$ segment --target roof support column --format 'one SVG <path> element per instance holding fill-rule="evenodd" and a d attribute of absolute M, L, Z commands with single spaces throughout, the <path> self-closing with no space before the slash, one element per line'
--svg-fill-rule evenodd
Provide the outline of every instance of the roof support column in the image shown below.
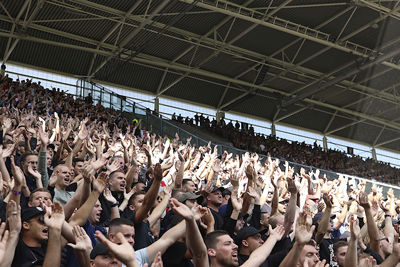
<path fill-rule="evenodd" d="M 275 137 L 276 137 L 276 131 L 275 122 L 272 122 L 271 129 L 271 135 Z"/>
<path fill-rule="evenodd" d="M 371 152 L 373 160 L 376 162 L 377 161 L 377 157 L 375 148 L 372 148 Z"/>
<path fill-rule="evenodd" d="M 328 144 L 326 135 L 324 135 L 322 140 L 323 142 L 323 148 L 326 153 L 328 150 Z"/>

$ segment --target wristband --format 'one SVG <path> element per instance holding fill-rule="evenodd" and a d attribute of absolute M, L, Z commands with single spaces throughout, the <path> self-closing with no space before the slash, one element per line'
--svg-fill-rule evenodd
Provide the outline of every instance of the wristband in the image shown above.
<path fill-rule="evenodd" d="M 13 189 L 12 188 L 12 193 L 15 195 L 21 195 L 22 191 L 16 191 Z"/>
<path fill-rule="evenodd" d="M 119 202 L 118 201 L 110 206 L 112 207 L 110 208 L 117 207 L 119 206 Z"/>
<path fill-rule="evenodd" d="M 385 218 L 390 217 L 391 219 L 391 215 L 389 214 L 385 214 L 384 216 Z"/>

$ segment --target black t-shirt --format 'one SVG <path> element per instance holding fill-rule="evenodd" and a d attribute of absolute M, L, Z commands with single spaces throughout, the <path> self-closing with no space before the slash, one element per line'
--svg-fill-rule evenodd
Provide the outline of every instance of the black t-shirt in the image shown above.
<path fill-rule="evenodd" d="M 12 267 L 23 267 L 40 266 L 43 264 L 45 256 L 47 246 L 47 242 L 43 243 L 44 244 L 40 247 L 30 247 L 25 244 L 22 239 L 23 238 L 20 238 L 17 245 L 15 252 L 14 258 L 12 263 Z"/>
<path fill-rule="evenodd" d="M 221 230 L 223 229 L 223 225 L 224 221 L 221 215 L 217 212 L 210 208 L 212 214 L 214 218 L 215 223 L 214 228 L 216 230 Z"/>
<path fill-rule="evenodd" d="M 333 259 L 334 255 L 333 247 L 334 243 L 338 242 L 339 241 L 347 241 L 347 239 L 326 239 L 324 238 L 320 244 L 319 246 L 320 248 L 319 252 L 320 258 L 321 260 L 325 259 L 327 264 L 328 262 L 330 266 L 337 266 L 337 263 L 336 265 L 332 265 L 334 261 Z"/>
<path fill-rule="evenodd" d="M 137 223 L 135 223 L 135 219 L 136 211 L 131 211 L 128 206 L 124 211 L 122 216 L 130 220 L 134 223 L 135 233 L 135 239 L 134 237 L 135 242 L 134 247 L 135 251 L 139 250 L 140 249 L 148 247 L 150 245 L 155 242 L 155 238 L 152 233 L 150 227 L 149 221 L 147 219 L 141 222 Z"/>
<path fill-rule="evenodd" d="M 182 267 L 193 267 L 193 266 L 192 262 L 188 259 L 185 258 L 186 250 L 187 252 L 187 247 L 185 243 L 181 242 L 175 242 L 174 244 L 170 246 L 162 256 L 163 264 L 164 267 L 173 267 L 177 266 Z"/>
<path fill-rule="evenodd" d="M 104 227 L 107 227 L 109 224 L 111 220 L 111 208 L 112 210 L 111 204 L 107 201 L 102 193 L 99 197 L 99 200 L 101 204 L 102 208 L 102 210 L 99 223 L 97 224 Z M 117 192 L 113 191 L 111 192 L 115 199 L 121 204 L 124 199 L 124 197 L 122 192 Z M 121 193 L 119 197 L 118 194 L 118 193 Z"/>

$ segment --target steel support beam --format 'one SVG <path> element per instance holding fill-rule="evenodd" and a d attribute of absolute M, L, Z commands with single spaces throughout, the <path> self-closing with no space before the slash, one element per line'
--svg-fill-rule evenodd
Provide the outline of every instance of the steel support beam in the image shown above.
<path fill-rule="evenodd" d="M 123 51 L 124 47 L 143 29 L 146 25 L 152 22 L 152 18 L 159 12 L 168 4 L 171 2 L 167 0 L 163 1 L 153 10 L 151 14 L 142 21 L 141 22 L 138 28 L 134 29 L 119 45 L 117 50 L 114 51 L 113 56 L 110 56 L 101 63 L 99 65 L 94 71 L 90 73 L 89 77 L 92 77 L 99 71 L 113 58 Z"/>
<path fill-rule="evenodd" d="M 244 49 L 237 47 L 231 46 L 226 47 L 230 50 L 223 51 L 226 53 L 241 57 L 245 59 L 257 62 L 256 60 L 243 56 L 243 54 L 248 55 L 252 57 L 266 59 L 270 62 L 284 67 L 288 69 L 293 68 L 292 64 L 269 57 Z M 91 2 L 84 0 L 73 0 L 73 1 L 90 7 L 96 9 L 103 10 L 115 15 L 123 16 L 124 14 L 122 11 L 116 10 L 106 6 L 101 5 Z M 178 39 L 187 42 L 192 42 L 189 40 L 200 40 L 201 37 L 191 33 L 185 31 L 171 27 L 168 29 L 178 34 L 190 37 L 186 38 Z M 322 75 L 319 72 L 305 68 L 301 67 L 296 67 L 296 70 L 305 73 L 312 75 L 318 76 Z M 214 40 L 205 38 L 204 37 L 204 41 L 209 45 L 208 48 L 216 50 L 215 45 L 219 43 Z M 380 95 L 379 91 L 370 88 L 364 87 L 356 88 L 359 89 L 373 92 L 372 95 Z M 33 28 L 43 31 L 49 32 L 49 28 L 39 25 L 35 25 L 35 28 L 32 24 L 32 28 Z M 70 36 L 70 34 L 51 29 L 50 32 L 62 36 Z M 108 44 L 104 44 L 103 48 L 108 47 L 105 49 L 114 49 L 114 46 Z M 153 26 L 160 27 L 165 27 L 165 25 L 158 23 L 154 23 Z M 135 17 L 131 15 L 129 18 L 134 19 Z M 346 85 L 347 83 L 346 81 L 342 82 Z M 174 38 L 174 36 L 168 36 Z M 233 54 L 232 51 L 236 51 Z M 75 37 L 71 38 L 74 39 Z M 198 45 L 199 43 L 195 44 Z M 392 96 L 388 97 L 391 98 Z"/>
<path fill-rule="evenodd" d="M 137 61 L 145 64 L 154 65 L 164 68 L 170 67 L 171 66 L 170 62 L 162 59 L 156 58 L 146 55 L 141 55 Z M 212 77 L 229 82 L 237 83 L 246 86 L 252 86 L 252 84 L 244 81 L 238 80 L 232 80 L 232 78 L 221 75 L 217 75 L 214 73 L 208 73 L 203 70 L 194 70 L 193 72 L 197 74 L 212 78 Z M 338 109 L 342 112 L 355 116 L 360 116 L 356 112 L 349 110 L 343 109 L 326 103 L 322 103 L 316 100 L 306 99 L 309 103 L 330 108 L 334 110 Z M 389 127 L 397 129 L 400 126 L 397 124 L 390 125 L 390 122 L 374 117 L 369 117 L 365 119 L 375 122 L 379 124 L 387 124 Z M 96 45 L 99 41 L 90 40 L 90 39 L 75 35 L 72 39 L 73 39 Z M 175 69 L 179 71 L 192 71 L 188 67 L 180 64 L 173 64 L 171 69 Z M 83 49 L 94 53 L 95 49 L 85 47 L 75 46 L 67 44 L 62 44 L 63 46 L 81 50 Z M 260 86 L 259 88 L 266 91 L 273 92 L 277 90 L 263 86 Z M 66 33 L 59 32 L 59 34 L 63 34 L 63 36 L 69 36 L 68 38 L 72 37 L 73 35 Z M 109 53 L 111 52 L 102 51 L 98 53 Z M 111 47 L 112 45 L 107 44 L 105 47 Z M 56 34 L 57 32 L 55 29 L 52 33 Z M 54 42 L 53 45 L 61 45 Z"/>
<path fill-rule="evenodd" d="M 119 22 L 115 24 L 111 30 L 106 34 L 97 46 L 97 49 L 100 49 L 101 45 L 120 27 L 122 27 L 123 24 L 128 16 L 132 14 L 132 12 L 144 1 L 142 0 L 138 0 L 140 1 L 136 1 L 134 5 L 127 11 L 125 15 Z M 92 71 L 97 54 L 94 54 L 91 61 L 87 75 L 90 76 L 90 74 Z"/>
<path fill-rule="evenodd" d="M 368 57 L 377 53 L 378 52 L 371 49 L 349 41 L 346 41 L 341 44 L 330 41 L 330 35 L 326 33 L 285 20 L 275 17 L 270 18 L 267 20 L 261 20 L 263 14 L 252 9 L 248 8 L 229 2 L 221 0 L 216 0 L 213 5 L 205 0 L 201 0 L 195 4 L 202 8 L 215 11 L 227 15 L 264 26 L 312 41 L 345 52 L 352 53 L 359 56 Z M 382 64 L 393 68 L 400 69 L 400 66 L 392 63 L 390 61 L 383 61 Z M 192 0 L 179 0 L 188 4 L 192 3 Z M 394 10 L 390 12 L 398 12 Z"/>
<path fill-rule="evenodd" d="M 40 10 L 43 6 L 46 0 L 39 0 L 36 5 L 34 9 L 29 17 L 29 19 L 23 22 L 22 27 L 22 31 L 26 31 L 26 30 L 32 22 L 32 21 L 36 16 L 39 12 Z M 3 63 L 7 62 L 8 59 L 14 50 L 17 45 L 19 41 L 19 39 L 16 39 L 5 54 L 3 58 Z"/>
<path fill-rule="evenodd" d="M 27 8 L 30 2 L 30 0 L 25 0 L 25 1 L 18 14 L 17 15 L 16 19 L 14 20 L 11 18 L 9 13 L 7 12 L 6 12 L 10 19 L 10 21 L 8 21 L 12 23 L 11 33 L 14 33 L 17 23 L 19 23 L 21 17 Z M 7 44 L 6 46 L 5 53 L 3 57 L 3 63 L 6 63 L 6 57 L 8 60 L 10 47 L 12 39 L 13 38 L 8 38 Z M 2 5 L 5 10 L 6 10 L 4 6 Z"/>
<path fill-rule="evenodd" d="M 222 43 L 222 46 L 218 48 L 218 50 L 206 58 L 197 65 L 196 68 L 199 68 L 208 62 L 213 58 L 217 56 L 222 50 L 226 49 L 226 47 L 232 45 L 232 44 L 240 39 L 249 32 L 251 31 L 258 26 L 258 24 L 254 24 L 249 27 L 243 31 L 239 33 L 232 39 L 227 43 L 226 44 L 225 39 Z M 271 12 L 267 14 L 268 9 L 263 15 L 263 19 L 265 19 L 273 15 L 279 11 L 280 9 L 288 4 L 294 0 L 286 0 L 275 9 Z M 166 87 L 160 91 L 160 95 L 166 91 L 178 83 L 190 74 L 190 72 L 187 72 L 180 77 L 178 78 Z M 272 1 L 269 3 L 272 4 Z M 226 106 L 225 104 L 222 106 Z"/>
<path fill-rule="evenodd" d="M 400 140 L 400 137 L 396 137 L 396 138 L 385 141 L 375 145 L 375 147 L 380 147 L 387 144 Z"/>

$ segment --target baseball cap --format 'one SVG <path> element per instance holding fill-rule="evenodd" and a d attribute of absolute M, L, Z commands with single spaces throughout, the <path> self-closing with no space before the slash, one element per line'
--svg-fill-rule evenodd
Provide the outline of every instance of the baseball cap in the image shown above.
<path fill-rule="evenodd" d="M 289 200 L 289 198 L 279 198 L 279 203 L 284 202 L 288 202 Z"/>
<path fill-rule="evenodd" d="M 222 191 L 220 192 L 223 193 L 225 189 L 224 187 L 219 187 L 215 185 L 213 185 L 213 188 L 211 192 L 213 193 L 218 190 Z"/>
<path fill-rule="evenodd" d="M 99 255 L 108 255 L 109 253 L 108 249 L 103 243 L 99 242 L 97 242 L 95 246 L 92 250 L 90 254 L 90 259 L 94 259 Z"/>
<path fill-rule="evenodd" d="M 34 217 L 38 215 L 42 215 L 46 213 L 45 212 L 41 207 L 29 207 L 24 209 L 23 209 L 21 213 L 21 218 L 23 222 L 26 221 L 28 221 Z"/>
<path fill-rule="evenodd" d="M 318 223 L 322 218 L 323 214 L 323 212 L 319 212 L 313 217 L 312 222 L 313 226 L 314 225 Z M 330 219 L 332 219 L 336 218 L 336 215 L 335 214 L 331 214 L 330 217 Z"/>
<path fill-rule="evenodd" d="M 196 199 L 199 204 L 203 201 L 203 197 L 202 195 L 198 195 L 191 192 L 185 192 L 181 194 L 177 197 L 178 202 L 184 203 L 187 200 L 194 200 Z"/>
<path fill-rule="evenodd" d="M 241 241 L 249 237 L 257 234 L 260 233 L 261 235 L 266 233 L 268 230 L 269 229 L 265 229 L 259 230 L 253 227 L 250 226 L 244 227 L 240 230 L 239 231 L 236 237 L 236 244 L 240 247 Z"/>

